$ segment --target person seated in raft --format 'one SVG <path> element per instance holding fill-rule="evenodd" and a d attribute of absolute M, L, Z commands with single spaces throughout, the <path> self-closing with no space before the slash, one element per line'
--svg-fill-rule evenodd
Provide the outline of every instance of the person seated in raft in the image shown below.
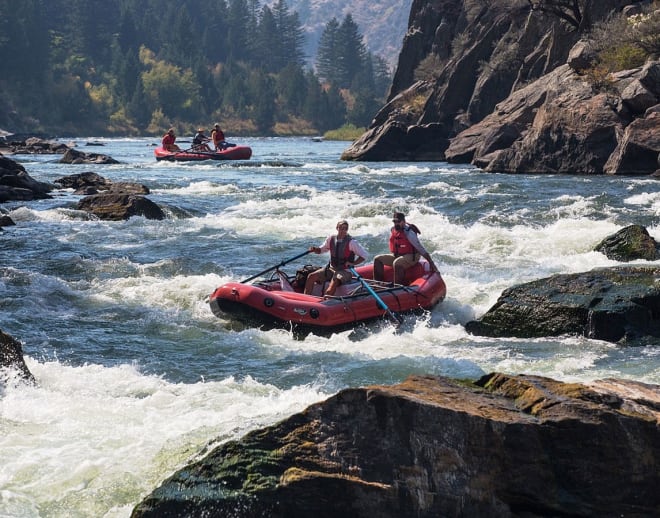
<path fill-rule="evenodd" d="M 176 137 L 175 133 L 174 128 L 170 128 L 167 133 L 163 136 L 162 141 L 162 147 L 167 151 L 174 152 L 178 152 L 182 150 L 175 143 Z"/>
<path fill-rule="evenodd" d="M 216 123 L 211 133 L 211 137 L 216 151 L 225 149 L 227 147 L 226 144 L 224 132 L 223 132 L 218 123 Z"/>
<path fill-rule="evenodd" d="M 211 150 L 207 143 L 211 140 L 210 138 L 205 135 L 205 131 L 203 128 L 199 128 L 192 142 L 192 146 L 193 150 L 198 151 L 203 151 L 210 152 Z"/>
<path fill-rule="evenodd" d="M 368 258 L 368 254 L 360 244 L 348 234 L 349 225 L 346 220 L 341 220 L 336 224 L 337 235 L 330 235 L 320 247 L 312 246 L 308 250 L 317 254 L 330 251 L 330 261 L 328 265 L 313 272 L 307 278 L 304 289 L 304 294 L 312 294 L 315 283 L 324 283 L 330 279 L 330 283 L 324 294 L 333 296 L 338 286 L 348 282 L 352 279 L 352 275 L 347 269 L 363 262 Z"/>
<path fill-rule="evenodd" d="M 405 216 L 402 212 L 394 212 L 392 221 L 394 225 L 391 229 L 389 244 L 390 253 L 378 255 L 374 258 L 374 280 L 382 281 L 384 278 L 384 265 L 392 266 L 394 269 L 394 276 L 393 280 L 394 284 L 401 284 L 404 280 L 406 270 L 419 262 L 420 256 L 424 257 L 429 262 L 432 272 L 439 272 L 431 257 L 419 240 L 417 235 L 421 233 L 416 225 L 406 223 Z"/>
<path fill-rule="evenodd" d="M 224 133 L 220 127 L 219 123 L 216 123 L 211 133 L 211 138 L 213 142 L 216 151 L 226 149 L 230 147 L 235 147 L 236 144 L 226 142 Z"/>

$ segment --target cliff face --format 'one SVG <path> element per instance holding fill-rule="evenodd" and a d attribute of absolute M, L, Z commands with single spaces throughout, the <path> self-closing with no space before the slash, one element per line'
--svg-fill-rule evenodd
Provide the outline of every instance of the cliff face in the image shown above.
<path fill-rule="evenodd" d="M 542 172 L 576 172 L 603 173 L 611 155 L 621 152 L 627 126 L 637 119 L 645 118 L 644 111 L 659 102 L 660 94 L 651 79 L 644 88 L 644 107 L 631 110 L 624 91 L 632 81 L 624 82 L 594 101 L 598 94 L 574 68 L 563 68 L 584 30 L 572 27 L 555 16 L 529 11 L 529 3 L 507 0 L 486 3 L 473 0 L 416 0 L 412 7 L 410 21 L 388 103 L 376 116 L 367 132 L 346 151 L 342 158 L 350 160 L 450 160 L 457 162 L 472 162 L 479 166 L 506 172 L 525 172 L 525 168 L 532 170 L 550 154 L 563 157 L 561 162 Z M 489 140 L 488 153 L 508 148 L 551 119 L 550 129 L 530 140 L 521 152 L 529 154 L 532 147 L 539 149 L 534 160 L 524 160 L 516 153 L 500 154 L 498 162 L 476 151 L 476 143 L 467 144 L 464 139 Z M 567 146 L 590 145 L 589 138 L 569 142 L 555 137 L 562 133 L 596 134 L 599 154 L 585 167 L 588 158 L 567 153 Z M 585 26 L 604 19 L 622 6 L 619 0 L 587 1 L 583 10 Z M 640 146 L 648 151 L 649 160 L 628 168 L 627 174 L 652 173 L 657 167 L 657 144 L 645 142 Z M 598 116 L 578 124 L 565 114 L 574 112 L 577 103 L 585 114 L 595 106 L 600 111 Z M 617 166 L 615 157 L 609 161 L 607 172 L 618 173 L 625 168 Z M 489 117 L 487 133 L 474 127 Z M 657 128 L 657 117 L 639 126 Z M 604 122 L 606 129 L 588 129 Z M 543 111 L 543 121 L 536 118 L 538 111 Z M 510 111 L 500 109 L 506 104 Z M 553 95 L 547 90 L 554 86 Z"/>

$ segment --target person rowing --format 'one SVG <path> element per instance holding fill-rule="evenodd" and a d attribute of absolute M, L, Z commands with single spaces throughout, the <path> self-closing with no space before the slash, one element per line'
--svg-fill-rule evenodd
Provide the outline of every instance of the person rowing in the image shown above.
<path fill-rule="evenodd" d="M 313 272 L 307 278 L 304 290 L 304 294 L 312 294 L 315 283 L 324 283 L 330 279 L 330 283 L 324 294 L 333 296 L 337 287 L 348 282 L 352 279 L 352 273 L 347 269 L 363 262 L 368 258 L 368 254 L 360 244 L 348 234 L 349 223 L 345 220 L 341 220 L 336 224 L 337 235 L 330 235 L 320 247 L 314 246 L 310 247 L 309 251 L 319 254 L 323 252 L 330 251 L 330 261 L 328 265 Z"/>
<path fill-rule="evenodd" d="M 199 128 L 196 134 L 193 139 L 192 144 L 192 150 L 197 151 L 210 152 L 211 150 L 207 143 L 212 139 L 205 135 L 205 131 L 203 128 Z"/>

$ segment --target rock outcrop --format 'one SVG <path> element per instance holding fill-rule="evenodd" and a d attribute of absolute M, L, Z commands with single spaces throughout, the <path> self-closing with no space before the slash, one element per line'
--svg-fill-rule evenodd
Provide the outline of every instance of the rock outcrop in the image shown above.
<path fill-rule="evenodd" d="M 475 335 L 499 337 L 516 337 L 527 338 L 571 334 L 602 340 L 637 345 L 658 343 L 660 336 L 660 267 L 626 266 L 624 267 L 599 268 L 586 272 L 574 274 L 560 274 L 515 286 L 504 291 L 495 304 L 480 319 L 466 323 L 466 330 Z"/>
<path fill-rule="evenodd" d="M 135 508 L 131 517 L 217 516 L 287 518 L 317 517 L 338 518 L 454 517 L 571 516 L 652 516 L 660 513 L 660 410 L 660 387 L 624 380 L 604 380 L 589 384 L 563 383 L 536 376 L 490 374 L 473 383 L 417 375 L 398 385 L 348 389 L 276 425 L 249 433 L 243 439 L 220 445 L 202 459 L 178 471 Z"/>
<path fill-rule="evenodd" d="M 531 2 L 476 2 L 472 0 L 418 0 L 413 3 L 410 20 L 388 102 L 378 113 L 365 133 L 342 154 L 344 160 L 446 160 L 458 163 L 471 163 L 489 171 L 509 172 L 649 175 L 657 170 L 660 151 L 660 107 L 660 62 L 655 61 L 640 69 L 614 74 L 600 85 L 584 76 L 584 69 L 593 64 L 594 53 L 582 38 L 593 23 L 604 20 L 628 2 L 616 0 L 589 0 L 578 3 L 583 13 L 578 26 L 571 26 L 556 16 L 530 9 Z"/>
<path fill-rule="evenodd" d="M 660 85 L 655 86 L 656 93 L 645 88 L 639 80 L 660 65 L 658 61 L 647 64 L 644 68 L 613 76 L 606 92 L 595 92 L 592 84 L 568 65 L 563 65 L 531 84 L 517 91 L 496 106 L 496 110 L 481 121 L 458 134 L 452 141 L 445 153 L 449 162 L 471 162 L 488 171 L 512 173 L 555 173 L 645 175 L 655 173 L 660 147 Z M 623 94 L 634 84 L 648 94 L 645 101 L 631 93 L 628 102 Z"/>

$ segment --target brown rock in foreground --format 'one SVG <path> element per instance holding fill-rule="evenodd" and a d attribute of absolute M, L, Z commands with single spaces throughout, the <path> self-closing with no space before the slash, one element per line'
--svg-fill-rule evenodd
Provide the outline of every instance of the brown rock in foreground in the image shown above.
<path fill-rule="evenodd" d="M 613 379 L 587 385 L 567 384 L 536 376 L 490 374 L 473 384 L 432 377 L 415 376 L 398 385 L 348 389 L 278 424 L 217 447 L 203 459 L 178 471 L 135 508 L 132 517 L 158 516 L 307 517 L 413 517 L 490 516 L 657 516 L 660 512 L 660 432 L 660 387 Z"/>

